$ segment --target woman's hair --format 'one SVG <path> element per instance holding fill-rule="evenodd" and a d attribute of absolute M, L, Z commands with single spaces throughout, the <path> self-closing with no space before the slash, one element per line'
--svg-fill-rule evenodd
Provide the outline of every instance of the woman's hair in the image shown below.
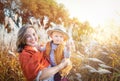
<path fill-rule="evenodd" d="M 33 28 L 33 29 L 35 28 L 31 25 L 24 25 L 18 32 L 17 36 L 17 40 L 16 44 L 17 48 L 17 52 L 20 52 L 18 53 L 22 52 L 23 49 L 26 44 L 26 39 L 25 34 L 28 28 Z"/>

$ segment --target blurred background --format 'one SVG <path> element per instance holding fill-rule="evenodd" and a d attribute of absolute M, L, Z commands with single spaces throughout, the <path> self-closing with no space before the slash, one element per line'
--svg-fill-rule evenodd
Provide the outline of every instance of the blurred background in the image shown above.
<path fill-rule="evenodd" d="M 120 5 L 119 7 L 120 1 L 118 0 L 64 0 L 12 0 L 0 0 L 0 81 L 26 81 L 22 73 L 21 68 L 19 64 L 18 55 L 19 55 L 16 51 L 16 45 L 17 33 L 20 28 L 25 24 L 29 24 L 34 25 L 35 29 L 36 29 L 39 36 L 39 43 L 46 43 L 49 39 L 46 33 L 46 31 L 54 26 L 59 25 L 64 26 L 66 29 L 70 37 L 69 41 L 71 41 L 73 45 L 72 47 L 73 49 L 71 54 L 71 58 L 70 58 L 73 64 L 73 68 L 68 76 L 68 78 L 72 81 L 120 81 L 120 27 Z"/>

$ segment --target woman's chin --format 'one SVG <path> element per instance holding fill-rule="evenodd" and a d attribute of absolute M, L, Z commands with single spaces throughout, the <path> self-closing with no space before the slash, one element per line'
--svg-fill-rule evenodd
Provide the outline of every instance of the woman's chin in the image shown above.
<path fill-rule="evenodd" d="M 34 46 L 32 47 L 36 46 L 36 43 L 32 44 L 27 44 L 30 46 Z"/>

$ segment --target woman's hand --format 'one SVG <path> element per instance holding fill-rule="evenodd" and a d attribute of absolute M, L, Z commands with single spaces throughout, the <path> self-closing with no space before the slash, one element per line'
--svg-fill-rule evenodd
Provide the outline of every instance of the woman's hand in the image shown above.
<path fill-rule="evenodd" d="M 48 78 L 52 76 L 64 68 L 71 63 L 69 59 L 65 58 L 64 58 L 59 65 L 49 68 L 45 69 L 42 70 L 42 75 L 40 76 L 40 80 L 43 80 Z M 47 74 L 46 75 L 46 73 L 47 73 Z"/>
<path fill-rule="evenodd" d="M 58 66 L 61 70 L 62 69 L 68 65 L 72 64 L 71 63 L 70 59 L 66 58 L 64 58 Z"/>

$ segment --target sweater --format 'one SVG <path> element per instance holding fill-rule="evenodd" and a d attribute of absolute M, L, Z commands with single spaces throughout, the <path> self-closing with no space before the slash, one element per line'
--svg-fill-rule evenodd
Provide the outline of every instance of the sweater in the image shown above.
<path fill-rule="evenodd" d="M 34 47 L 29 46 L 25 46 L 25 47 L 21 53 L 20 52 L 19 59 L 21 67 L 22 70 L 25 77 L 26 77 L 27 81 L 33 81 L 36 77 L 38 75 L 39 71 L 43 70 L 43 69 L 48 67 L 49 66 L 49 62 L 46 58 L 43 53 L 39 51 L 36 51 L 32 48 Z"/>

